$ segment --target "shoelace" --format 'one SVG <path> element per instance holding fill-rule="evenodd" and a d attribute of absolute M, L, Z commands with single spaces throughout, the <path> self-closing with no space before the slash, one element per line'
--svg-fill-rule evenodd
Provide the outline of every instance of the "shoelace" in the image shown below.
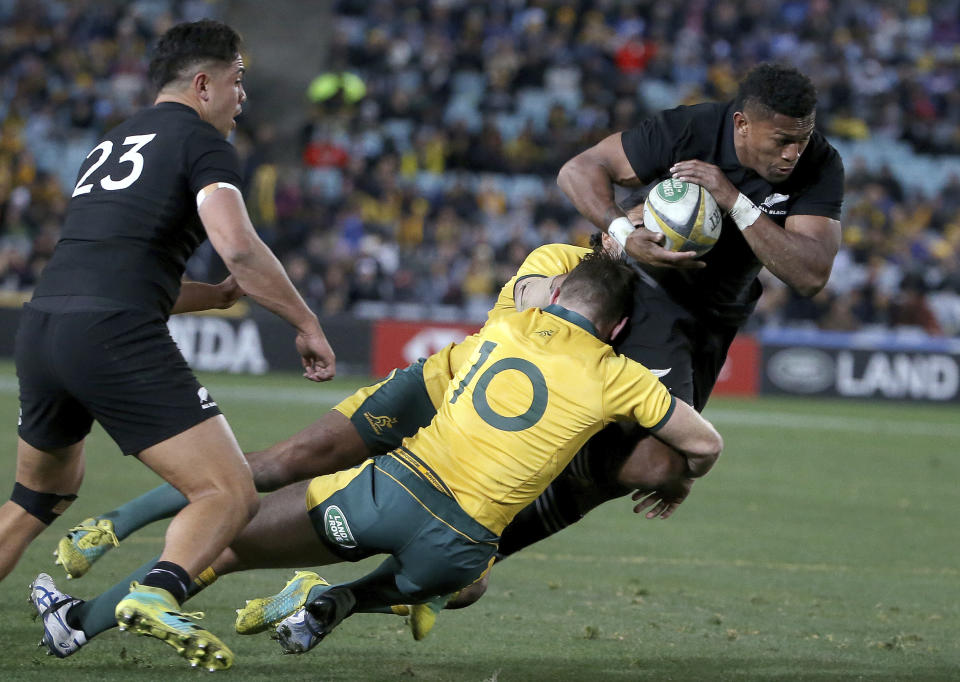
<path fill-rule="evenodd" d="M 115 533 L 112 529 L 103 528 L 99 526 L 78 525 L 70 529 L 69 532 L 72 533 L 82 531 L 89 533 L 97 533 L 101 535 L 105 535 L 115 547 L 119 547 L 119 541 Z"/>
<path fill-rule="evenodd" d="M 55 611 L 65 604 L 81 601 L 71 597 L 66 597 L 48 605 L 42 612 L 38 610 L 38 612 L 32 616 L 33 620 L 40 618 L 44 618 L 49 614 Z"/>

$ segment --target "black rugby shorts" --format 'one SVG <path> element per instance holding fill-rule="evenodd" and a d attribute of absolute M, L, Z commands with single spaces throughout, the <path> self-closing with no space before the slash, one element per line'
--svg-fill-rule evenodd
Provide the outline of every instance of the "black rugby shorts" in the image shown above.
<path fill-rule="evenodd" d="M 199 384 L 173 340 L 164 321 L 158 315 L 130 309 L 46 312 L 29 303 L 24 307 L 15 343 L 15 358 L 20 387 L 20 413 L 19 435 L 29 444 L 44 451 L 75 444 L 88 434 L 95 419 L 126 454 L 136 454 L 222 412 L 207 391 Z"/>

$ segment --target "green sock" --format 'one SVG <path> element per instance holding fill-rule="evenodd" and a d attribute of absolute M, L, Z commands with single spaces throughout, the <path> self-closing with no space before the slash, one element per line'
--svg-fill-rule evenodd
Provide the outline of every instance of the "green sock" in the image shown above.
<path fill-rule="evenodd" d="M 98 634 L 117 626 L 115 615 L 115 607 L 130 592 L 130 584 L 134 581 L 141 582 L 149 571 L 155 566 L 159 559 L 159 555 L 147 562 L 105 592 L 94 598 L 70 609 L 66 618 L 69 626 L 83 631 L 89 640 Z M 215 581 L 217 577 L 209 567 L 189 585 L 187 601 Z"/>
<path fill-rule="evenodd" d="M 68 625 L 73 628 L 82 630 L 89 640 L 98 634 L 117 626 L 115 611 L 116 606 L 129 593 L 131 581 L 141 581 L 160 559 L 158 555 L 144 564 L 118 583 L 100 595 L 92 599 L 70 609 L 66 618 Z"/>
<path fill-rule="evenodd" d="M 187 498 L 169 484 L 164 484 L 142 495 L 111 511 L 97 517 L 112 520 L 118 540 L 122 540 L 139 529 L 155 521 L 173 517 L 187 505 Z"/>

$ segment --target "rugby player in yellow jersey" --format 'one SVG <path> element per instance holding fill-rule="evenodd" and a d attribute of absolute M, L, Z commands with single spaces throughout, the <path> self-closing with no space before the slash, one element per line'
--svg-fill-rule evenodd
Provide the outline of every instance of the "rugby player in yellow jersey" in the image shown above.
<path fill-rule="evenodd" d="M 647 368 L 614 352 L 608 342 L 624 327 L 632 302 L 635 272 L 620 261 L 600 254 L 583 259 L 552 295 L 550 306 L 507 315 L 486 325 L 477 337 L 473 352 L 447 386 L 433 421 L 389 454 L 367 460 L 358 467 L 292 486 L 265 499 L 264 515 L 250 524 L 242 540 L 222 554 L 212 568 L 219 573 L 262 566 L 264 559 L 282 552 L 287 560 L 323 564 L 387 553 L 392 555 L 370 574 L 332 587 L 317 585 L 309 593 L 306 606 L 282 621 L 275 632 L 287 654 L 308 651 L 350 613 L 380 611 L 392 605 L 419 602 L 460 589 L 481 577 L 492 563 L 500 533 L 517 512 L 536 499 L 591 435 L 616 419 L 634 420 L 691 458 L 712 466 L 723 446 L 719 434 L 693 408 L 676 400 Z M 293 527 L 301 542 L 290 555 L 289 540 Z M 296 508 L 306 487 L 306 515 Z M 263 622 L 278 614 L 263 611 Z"/>
<path fill-rule="evenodd" d="M 593 433 L 618 418 L 637 421 L 680 450 L 696 465 L 710 469 L 723 444 L 715 430 L 686 404 L 675 400 L 650 371 L 613 351 L 607 342 L 624 326 L 632 298 L 633 270 L 618 261 L 598 254 L 576 267 L 553 295 L 551 306 L 505 316 L 486 325 L 474 343 L 474 352 L 447 386 L 435 419 L 397 449 L 346 471 L 295 484 L 264 498 L 261 513 L 202 577 L 207 581 L 219 574 L 252 568 L 326 564 L 384 553 L 392 554 L 378 569 L 358 580 L 331 588 L 318 579 L 306 595 L 288 593 L 252 602 L 238 617 L 238 630 L 254 633 L 306 604 L 310 607 L 287 618 L 277 629 L 286 650 L 296 652 L 310 648 L 350 612 L 387 612 L 391 605 L 421 602 L 456 590 L 478 579 L 493 561 L 499 534 L 515 513 L 535 499 Z M 124 582 L 86 604 L 105 611 L 123 595 Z M 89 631 L 82 619 L 77 625 L 90 637 L 102 630 Z"/>

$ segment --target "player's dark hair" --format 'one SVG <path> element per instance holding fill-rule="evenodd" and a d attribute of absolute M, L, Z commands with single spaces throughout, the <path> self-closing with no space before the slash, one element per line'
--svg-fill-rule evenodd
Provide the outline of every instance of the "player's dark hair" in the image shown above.
<path fill-rule="evenodd" d="M 149 78 L 158 91 L 171 82 L 183 76 L 184 70 L 204 62 L 213 61 L 229 64 L 235 60 L 239 52 L 241 41 L 239 34 L 226 24 L 212 20 L 206 19 L 194 22 L 180 23 L 171 28 L 159 39 L 149 66 Z"/>
<path fill-rule="evenodd" d="M 589 247 L 594 253 L 599 252 L 604 250 L 602 238 L 603 232 L 598 230 L 592 233 L 589 238 Z"/>
<path fill-rule="evenodd" d="M 601 251 L 587 254 L 565 279 L 560 288 L 560 305 L 565 300 L 578 300 L 593 311 L 592 318 L 598 327 L 611 326 L 630 313 L 634 304 L 634 290 L 638 275 L 633 268 L 624 262 Z"/>
<path fill-rule="evenodd" d="M 777 113 L 794 118 L 804 118 L 812 114 L 816 108 L 817 98 L 816 90 L 811 80 L 792 66 L 779 63 L 764 62 L 751 69 L 741 82 L 735 102 L 736 110 L 741 111 L 750 106 L 758 107 L 771 115 Z"/>

